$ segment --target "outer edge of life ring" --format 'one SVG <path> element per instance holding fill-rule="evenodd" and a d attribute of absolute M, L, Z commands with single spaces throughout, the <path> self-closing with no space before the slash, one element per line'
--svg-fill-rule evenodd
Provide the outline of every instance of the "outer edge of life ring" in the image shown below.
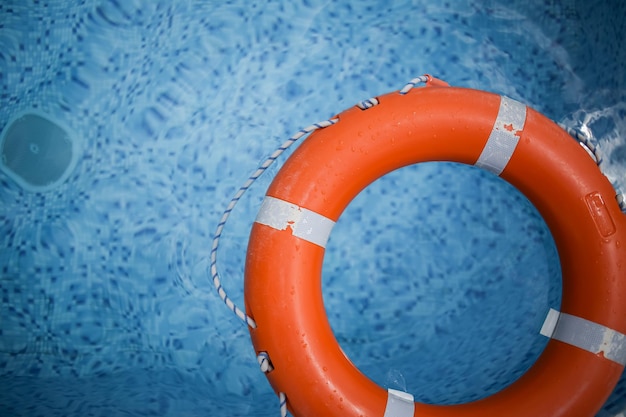
<path fill-rule="evenodd" d="M 246 310 L 258 326 L 250 331 L 255 352 L 268 352 L 274 369 L 265 375 L 276 392 L 285 392 L 289 410 L 296 416 L 384 416 L 389 393 L 362 374 L 342 352 L 325 315 L 321 289 L 321 272 L 325 240 L 313 242 L 305 238 L 319 226 L 321 217 L 330 229 L 350 201 L 365 187 L 384 174 L 404 166 L 425 161 L 449 161 L 482 166 L 514 185 L 537 207 L 553 234 L 561 262 L 563 282 L 562 313 L 626 335 L 626 217 L 620 212 L 612 186 L 585 151 L 560 127 L 533 109 L 489 92 L 430 84 L 410 90 L 407 94 L 391 93 L 378 97 L 379 104 L 364 111 L 355 107 L 338 114 L 339 122 L 310 135 L 285 163 L 267 191 L 266 201 L 279 201 L 276 206 L 258 218 L 252 228 L 246 260 L 245 287 Z M 437 417 L 530 416 L 591 417 L 601 408 L 622 373 L 623 366 L 600 353 L 593 353 L 552 338 L 535 364 L 517 381 L 494 395 L 466 404 L 443 406 L 414 403 L 413 415 Z"/>

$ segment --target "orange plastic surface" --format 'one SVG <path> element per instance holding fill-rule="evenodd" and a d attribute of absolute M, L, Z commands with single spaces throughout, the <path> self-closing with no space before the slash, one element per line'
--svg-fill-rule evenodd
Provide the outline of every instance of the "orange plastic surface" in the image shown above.
<path fill-rule="evenodd" d="M 410 164 L 428 161 L 450 161 L 468 164 L 476 163 L 492 130 L 499 108 L 500 96 L 475 90 L 431 85 L 424 88 L 415 88 L 405 95 L 396 92 L 379 97 L 380 104 L 367 110 L 352 108 L 340 114 L 338 123 L 314 133 L 304 141 L 284 165 L 269 188 L 268 195 L 288 201 L 336 220 L 354 197 L 366 186 L 388 172 Z M 258 324 L 251 332 L 255 352 L 267 351 L 275 369 L 266 375 L 274 390 L 286 393 L 289 409 L 295 417 L 316 416 L 383 416 L 388 392 L 370 380 L 357 369 L 342 352 L 326 317 L 322 298 L 321 277 L 324 248 L 292 236 L 290 229 L 278 230 L 256 223 L 252 227 L 246 262 L 245 285 L 246 311 Z M 564 131 L 542 115 L 528 108 L 526 122 L 517 147 L 501 176 L 525 194 L 541 213 L 553 234 L 561 260 L 563 279 L 562 310 L 626 334 L 626 217 L 620 212 L 612 186 L 585 151 Z M 416 403 L 414 415 L 422 417 L 475 417 L 496 416 L 519 417 L 592 417 L 601 408 L 620 377 L 623 367 L 610 360 L 555 340 L 550 340 L 540 358 L 521 378 L 505 389 L 485 399 L 461 405 L 443 406 Z"/>

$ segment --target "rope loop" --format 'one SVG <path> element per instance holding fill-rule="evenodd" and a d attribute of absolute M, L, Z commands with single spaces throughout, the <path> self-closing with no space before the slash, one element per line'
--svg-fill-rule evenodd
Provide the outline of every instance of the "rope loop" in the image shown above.
<path fill-rule="evenodd" d="M 215 231 L 211 250 L 210 261 L 210 274 L 215 288 L 219 296 L 229 309 L 239 318 L 252 328 L 256 328 L 256 322 L 249 316 L 230 299 L 223 288 L 217 267 L 217 253 L 220 239 L 227 221 L 234 208 L 243 195 L 251 186 L 277 159 L 282 154 L 292 145 L 304 136 L 316 130 L 324 128 L 336 123 L 340 120 L 335 118 L 313 124 L 297 132 L 275 150 L 265 161 L 261 163 L 257 169 L 246 181 L 235 194 L 224 211 Z M 420 83 L 425 83 L 431 80 L 430 75 L 422 75 L 411 80 L 400 90 L 400 94 L 406 94 Z M 357 104 L 360 109 L 366 110 L 379 104 L 379 100 L 375 97 L 363 101 Z"/>
<path fill-rule="evenodd" d="M 223 288 L 217 267 L 217 253 L 219 246 L 219 242 L 226 224 L 233 210 L 243 195 L 251 186 L 277 159 L 282 154 L 292 145 L 304 136 L 316 130 L 324 128 L 336 123 L 340 120 L 335 118 L 313 124 L 299 131 L 278 147 L 265 161 L 261 163 L 257 169 L 245 182 L 239 189 L 232 198 L 223 213 L 214 233 L 210 257 L 210 274 L 215 288 L 219 296 L 226 305 L 236 316 L 253 329 L 257 327 L 256 322 L 234 303 Z"/>

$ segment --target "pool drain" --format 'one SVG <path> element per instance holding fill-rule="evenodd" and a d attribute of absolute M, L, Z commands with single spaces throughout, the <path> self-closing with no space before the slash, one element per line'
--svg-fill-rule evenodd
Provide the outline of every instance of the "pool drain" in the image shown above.
<path fill-rule="evenodd" d="M 77 154 L 76 146 L 70 131 L 59 123 L 53 121 L 46 115 L 36 112 L 30 111 L 17 116 L 7 125 L 0 138 L 0 169 L 27 191 L 37 192 L 48 191 L 64 182 L 67 178 L 76 164 Z"/>

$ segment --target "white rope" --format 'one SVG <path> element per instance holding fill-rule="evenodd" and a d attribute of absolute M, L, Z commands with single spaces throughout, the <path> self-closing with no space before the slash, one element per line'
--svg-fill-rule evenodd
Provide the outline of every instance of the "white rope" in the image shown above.
<path fill-rule="evenodd" d="M 560 123 L 559 126 L 565 130 L 569 134 L 578 141 L 580 145 L 584 148 L 600 169 L 603 172 L 601 167 L 604 161 L 602 154 L 595 142 L 593 135 L 585 125 L 581 128 L 570 127 Z M 616 200 L 622 212 L 626 213 L 626 193 L 616 188 Z"/>
<path fill-rule="evenodd" d="M 408 82 L 399 92 L 403 95 L 407 94 L 408 92 L 419 84 L 428 82 L 431 78 L 427 75 L 423 75 L 418 77 L 417 77 Z"/>
<path fill-rule="evenodd" d="M 263 351 L 264 352 L 260 352 L 257 356 L 257 361 L 259 365 L 262 372 L 267 373 L 271 372 L 274 369 L 267 352 Z"/>
<path fill-rule="evenodd" d="M 375 97 L 359 102 L 356 106 L 362 110 L 366 110 L 379 104 L 379 100 Z"/>
<path fill-rule="evenodd" d="M 626 194 L 622 193 L 618 193 L 616 196 L 617 201 L 621 210 L 626 214 Z"/>
<path fill-rule="evenodd" d="M 571 136 L 578 141 L 581 146 L 585 149 L 594 160 L 599 167 L 603 161 L 602 154 L 598 148 L 595 144 L 592 134 L 586 129 L 581 129 L 567 126 L 563 124 L 558 125 L 565 130 Z"/>
<path fill-rule="evenodd" d="M 257 356 L 257 360 L 259 365 L 262 372 L 267 373 L 271 372 L 274 368 L 269 357 L 268 353 L 262 350 Z M 279 403 L 280 413 L 281 417 L 287 417 L 287 406 L 286 404 L 287 400 L 285 392 L 279 392 Z"/>
<path fill-rule="evenodd" d="M 235 304 L 228 296 L 222 285 L 217 268 L 217 252 L 224 227 L 234 208 L 243 195 L 251 186 L 276 160 L 285 151 L 302 137 L 314 131 L 337 123 L 339 119 L 332 119 L 311 125 L 299 131 L 287 140 L 270 155 L 244 183 L 235 194 L 224 211 L 215 231 L 212 246 L 210 260 L 210 273 L 215 287 L 218 294 L 227 307 L 251 328 L 256 328 L 256 322 Z"/>
<path fill-rule="evenodd" d="M 286 417 L 287 415 L 287 399 L 285 393 L 281 392 L 279 394 L 280 414 L 281 417 Z"/>

